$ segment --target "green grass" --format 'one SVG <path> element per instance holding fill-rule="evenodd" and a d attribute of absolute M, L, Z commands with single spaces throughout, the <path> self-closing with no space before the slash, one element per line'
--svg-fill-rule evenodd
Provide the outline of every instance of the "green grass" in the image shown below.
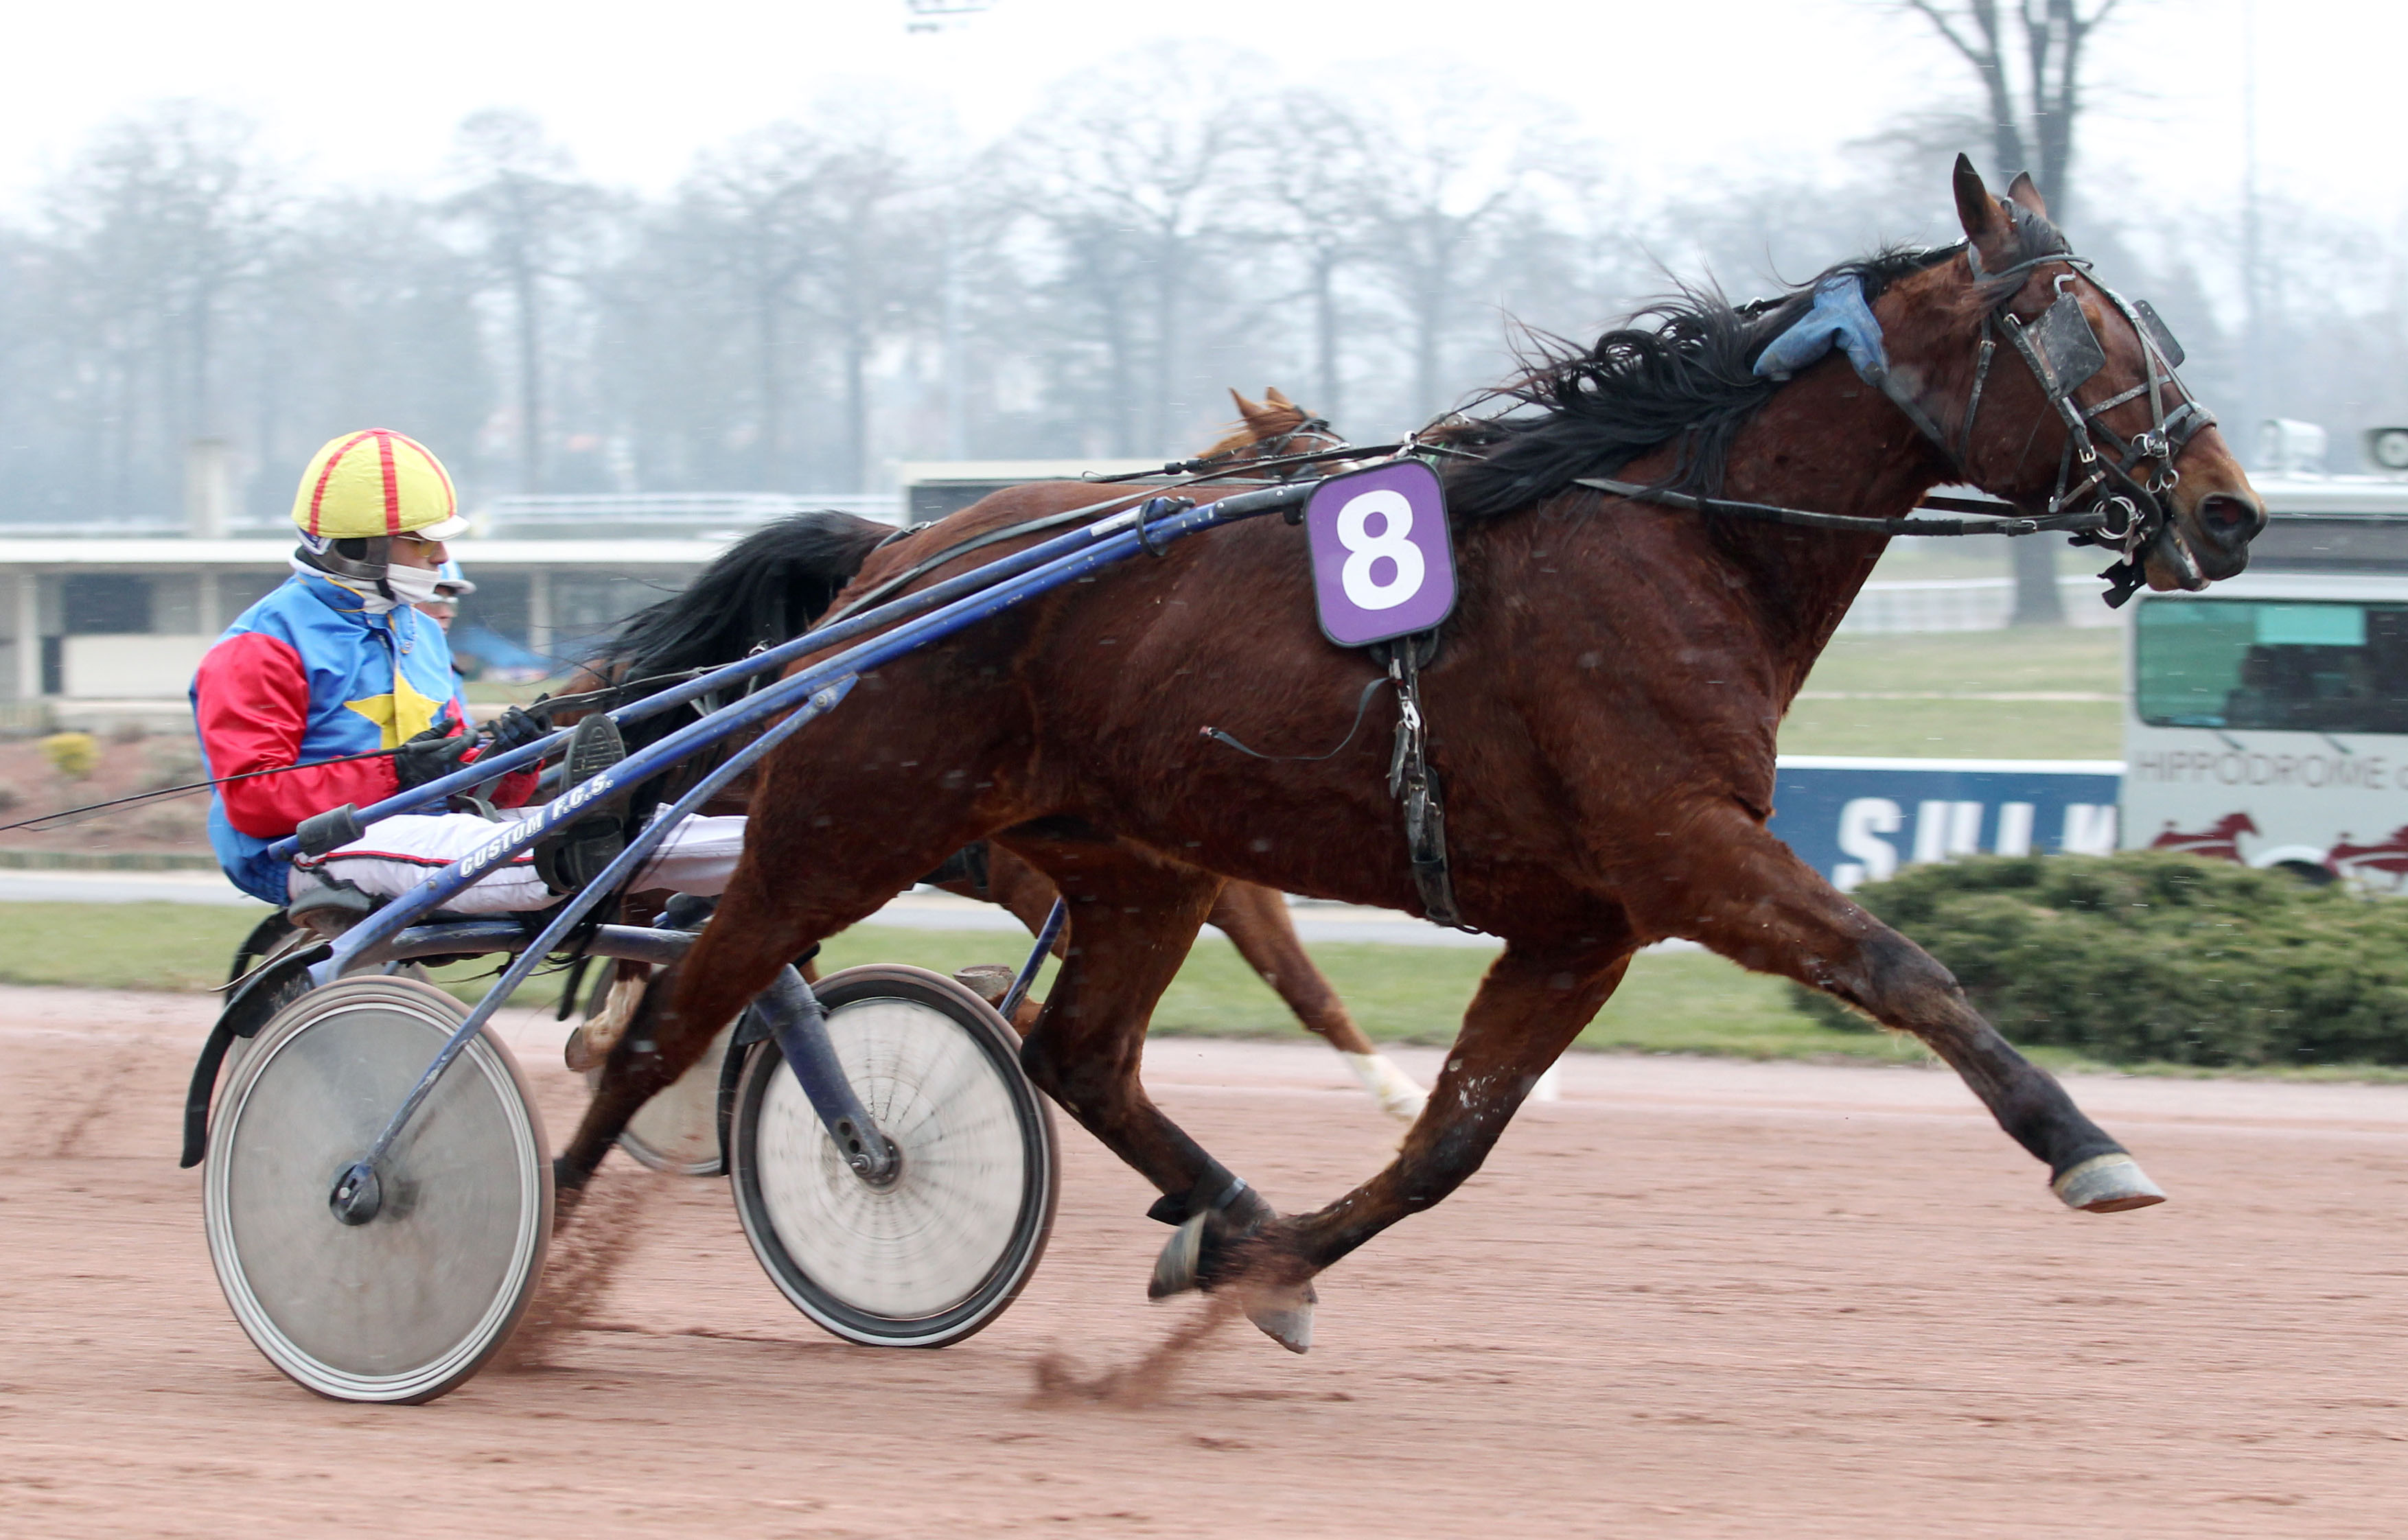
<path fill-rule="evenodd" d="M 1584 1049 L 1885 1063 L 1929 1062 L 1920 1045 L 1884 1032 L 1837 1030 L 1820 1025 L 1788 1005 L 1784 986 L 1703 953 L 1670 953 L 1637 957 L 1624 986 L 1577 1042 Z M 179 991 L 207 991 L 221 982 L 233 948 L 264 910 L 165 903 L 73 905 L 0 902 L 0 984 Z M 1449 1041 L 1491 954 L 1474 949 L 1326 943 L 1311 949 L 1369 1033 L 1381 1041 L 1440 1044 Z M 1157 1011 L 1157 1033 L 1275 1038 L 1303 1037 L 1302 1030 L 1224 939 L 1208 932 Z M 948 973 L 970 962 L 1018 962 L 1026 942 L 1015 933 L 953 933 L 864 925 L 827 943 L 821 961 L 826 971 L 874 962 L 907 962 Z M 2160 1064 L 2110 1066 L 2071 1049 L 2035 1048 L 2029 1056 L 2051 1068 L 2192 1077 L 2246 1077 L 2308 1081 L 2408 1081 L 2408 1069 L 2346 1064 L 2238 1072 Z M 459 964 L 440 977 L 464 1000 L 480 998 L 485 963 Z M 538 977 L 520 991 L 520 1004 L 548 1006 L 557 998 L 557 977 Z"/>
<path fill-rule="evenodd" d="M 0 983 L 182 991 L 211 989 L 222 981 L 233 948 L 265 910 L 163 903 L 79 905 L 0 903 Z M 1702 954 L 1641 957 L 1620 993 L 1581 1039 L 1582 1047 L 1785 1057 L 1912 1058 L 1921 1050 L 1879 1034 L 1837 1031 L 1818 1025 L 1789 1006 L 1779 985 Z M 1380 1040 L 1441 1044 L 1450 1040 L 1492 954 L 1479 949 L 1329 943 L 1312 951 L 1367 1032 Z M 1157 1032 L 1282 1038 L 1302 1034 L 1283 1005 L 1219 935 L 1207 932 L 1157 1011 Z M 824 971 L 875 962 L 908 962 L 947 973 L 972 962 L 1017 962 L 1028 943 L 1017 933 L 956 933 L 865 925 L 831 940 L 820 959 Z M 490 962 L 443 969 L 440 978 L 463 998 L 479 998 Z M 557 998 L 558 979 L 539 977 L 521 991 L 522 1005 L 549 1005 Z"/>
<path fill-rule="evenodd" d="M 0 904 L 0 983 L 106 989 L 185 991 L 212 989 L 223 982 L 234 948 L 266 912 L 265 905 L 224 906 L 162 902 L 121 904 L 68 904 L 22 902 Z"/>
<path fill-rule="evenodd" d="M 2120 707 L 2111 703 L 2064 702 L 1893 701 L 1808 701 L 1796 702 L 1779 734 L 1779 749 L 1784 754 L 1966 759 L 2044 759 L 2114 760 L 2122 756 Z"/>
<path fill-rule="evenodd" d="M 1722 1054 L 1756 1058 L 1820 1058 L 1910 1062 L 1925 1056 L 1919 1046 L 1884 1034 L 1834 1030 L 1814 1022 L 1789 1005 L 1782 983 L 1745 972 L 1709 953 L 1646 954 L 1635 960 L 1626 983 L 1578 1041 L 1584 1048 Z M 1310 950 L 1368 1034 L 1380 1041 L 1441 1045 L 1451 1041 L 1493 953 L 1484 949 L 1323 942 Z M 1156 1034 L 1283 1038 L 1303 1034 L 1297 1021 L 1223 937 L 1207 931 L 1159 1005 L 1153 1029 Z M 947 972 L 971 962 L 1018 962 L 1026 944 L 1017 934 L 929 932 L 864 925 L 825 944 L 820 963 L 830 969 L 874 962 L 906 962 Z"/>
<path fill-rule="evenodd" d="M 1808 690 L 1922 692 L 2001 692 L 2064 691 L 2116 694 L 2122 688 L 2121 631 L 2058 627 L 1986 632 L 1836 637 L 1827 648 L 1806 686 Z"/>
<path fill-rule="evenodd" d="M 2114 759 L 2121 755 L 2121 713 L 2117 701 L 1989 701 L 1961 697 L 1990 693 L 2060 692 L 2118 696 L 2121 689 L 2121 633 L 2115 630 L 2042 630 L 1837 638 L 1828 648 L 1781 731 L 1780 747 L 1784 753 L 1953 758 L 2039 758 Z M 1813 698 L 1833 692 L 1854 695 L 1890 693 L 1959 697 L 1909 700 Z"/>

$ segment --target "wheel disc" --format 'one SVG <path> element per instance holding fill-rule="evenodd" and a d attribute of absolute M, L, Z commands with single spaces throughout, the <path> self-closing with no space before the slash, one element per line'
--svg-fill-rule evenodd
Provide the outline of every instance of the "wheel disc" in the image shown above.
<path fill-rule="evenodd" d="M 340 1400 L 426 1401 L 464 1382 L 509 1334 L 539 1275 L 551 1226 L 552 1185 L 541 1125 L 514 1061 L 496 1038 L 480 1033 L 448 1069 L 378 1168 L 383 1201 L 377 1217 L 356 1227 L 337 1220 L 327 1203 L 337 1174 L 366 1150 L 465 1013 L 465 1007 L 434 986 L 395 977 L 349 979 L 311 991 L 265 1027 L 225 1091 L 211 1135 L 204 1191 L 211 1255 L 235 1316 L 265 1357 L 306 1388 Z"/>
<path fill-rule="evenodd" d="M 856 1092 L 900 1154 L 896 1177 L 876 1188 L 855 1176 L 771 1042 L 754 1046 L 738 1095 L 738 1130 L 731 1141 L 739 1211 L 757 1255 L 789 1298 L 824 1326 L 853 1341 L 937 1347 L 972 1333 L 1008 1305 L 1036 1263 L 1050 1226 L 1056 1179 L 1050 1118 L 1016 1063 L 1017 1040 L 985 1003 L 938 976 L 902 968 L 855 969 L 823 984 L 831 1043 Z"/>
<path fill-rule="evenodd" d="M 725 1060 L 735 1029 L 734 1022 L 720 1032 L 702 1057 L 675 1082 L 645 1103 L 616 1141 L 621 1148 L 647 1168 L 666 1174 L 696 1177 L 721 1176 L 725 1170 L 719 1124 L 719 1097 Z M 587 1074 L 588 1084 L 599 1087 L 599 1069 Z"/>

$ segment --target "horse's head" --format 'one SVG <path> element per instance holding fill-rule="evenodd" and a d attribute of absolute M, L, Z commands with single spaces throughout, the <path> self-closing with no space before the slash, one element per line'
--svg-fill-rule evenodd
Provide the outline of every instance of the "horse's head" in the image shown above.
<path fill-rule="evenodd" d="M 2182 350 L 2147 304 L 2128 301 L 2097 282 L 2048 220 L 2042 199 L 2027 176 L 2017 176 L 2004 200 L 1992 195 L 1968 160 L 1960 156 L 1955 173 L 1955 199 L 1968 243 L 1965 262 L 1942 264 L 1917 286 L 1935 331 L 1914 345 L 1912 320 L 1897 333 L 1901 354 L 1915 353 L 1925 389 L 1892 392 L 1966 478 L 2036 513 L 2096 512 L 2105 518 L 2090 539 L 2124 553 L 2118 587 L 2197 590 L 2245 568 L 2249 542 L 2265 525 L 2265 509 L 2207 411 L 2192 399 L 2175 373 Z"/>
<path fill-rule="evenodd" d="M 1347 441 L 1324 419 L 1289 400 L 1277 387 L 1268 387 L 1265 401 L 1253 402 L 1232 388 L 1230 393 L 1240 411 L 1240 421 L 1198 458 L 1205 462 L 1241 463 L 1260 462 L 1344 447 Z"/>

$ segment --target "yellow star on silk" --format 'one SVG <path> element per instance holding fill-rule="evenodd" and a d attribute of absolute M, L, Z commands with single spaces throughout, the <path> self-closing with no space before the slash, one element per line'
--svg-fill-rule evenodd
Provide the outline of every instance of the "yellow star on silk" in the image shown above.
<path fill-rule="evenodd" d="M 357 713 L 378 726 L 381 735 L 380 748 L 394 748 L 430 727 L 448 702 L 418 693 L 399 670 L 395 669 L 394 692 L 346 702 L 346 708 Z"/>

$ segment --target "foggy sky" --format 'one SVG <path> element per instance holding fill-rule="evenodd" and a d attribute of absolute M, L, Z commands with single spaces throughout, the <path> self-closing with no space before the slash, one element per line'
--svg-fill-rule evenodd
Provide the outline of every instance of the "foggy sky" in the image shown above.
<path fill-rule="evenodd" d="M 1703 170 L 1751 175 L 1784 168 L 1820 177 L 1840 162 L 1845 145 L 1907 110 L 1971 100 L 1970 74 L 1916 20 L 1875 0 L 1522 0 L 1491 8 L 1414 0 L 1231 0 L 1179 7 L 1118 0 L 1007 0 L 944 36 L 907 35 L 904 0 L 682 0 L 673 7 L 612 0 L 421 0 L 407 6 L 332 7 L 293 0 L 222 0 L 213 6 L 105 0 L 18 12 L 9 91 L 0 94 L 0 203 L 18 203 L 106 121 L 164 97 L 194 96 L 248 112 L 311 182 L 423 189 L 440 178 L 452 127 L 466 112 L 499 105 L 535 111 L 596 179 L 653 192 L 673 182 L 697 150 L 788 114 L 836 84 L 924 97 L 932 118 L 950 109 L 967 144 L 980 143 L 1042 105 L 1047 81 L 1157 37 L 1217 40 L 1269 55 L 1292 80 L 1360 87 L 1412 66 L 1457 64 L 1566 104 L 1609 149 L 1634 193 L 1655 196 Z M 2350 0 L 2258 0 L 2261 172 L 2270 190 L 2386 226 L 2406 211 L 2408 7 Z M 2242 142 L 2240 0 L 2127 0 L 2096 39 L 2082 147 L 2093 192 L 2127 192 L 2157 207 L 2205 207 L 2237 196 Z"/>

